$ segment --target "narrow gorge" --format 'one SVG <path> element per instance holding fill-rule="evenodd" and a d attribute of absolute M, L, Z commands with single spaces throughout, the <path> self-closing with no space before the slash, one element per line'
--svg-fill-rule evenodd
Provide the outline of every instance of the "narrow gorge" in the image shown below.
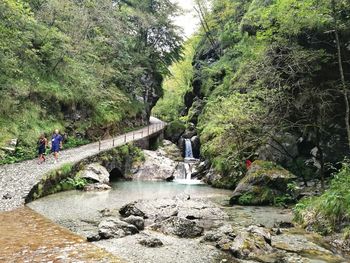
<path fill-rule="evenodd" d="M 90 0 L 2 0 L 0 7 L 0 262 L 39 262 L 226 263 L 350 263 L 350 108 L 349 104 L 350 62 L 350 4 L 347 0 Z M 53 146 L 58 133 L 61 139 L 60 145 Z"/>

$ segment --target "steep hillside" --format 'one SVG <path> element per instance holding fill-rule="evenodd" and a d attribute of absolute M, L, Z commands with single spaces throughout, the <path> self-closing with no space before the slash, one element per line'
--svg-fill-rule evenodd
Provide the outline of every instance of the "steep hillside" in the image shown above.
<path fill-rule="evenodd" d="M 197 9 L 203 9 L 201 37 L 193 59 L 192 89 L 185 94 L 181 120 L 195 124 L 202 143 L 201 151 L 202 156 L 210 161 L 212 168 L 234 187 L 245 172 L 245 160 L 264 159 L 277 162 L 307 180 L 317 177 L 321 179 L 330 174 L 329 164 L 336 164 L 349 152 L 348 133 L 347 126 L 349 122 L 346 105 L 348 98 L 347 83 L 350 75 L 349 52 L 349 4 L 345 1 L 334 2 L 309 0 L 305 1 L 293 0 L 266 1 L 260 0 L 236 0 L 234 1 L 214 1 L 210 12 L 205 10 L 204 1 L 199 1 Z M 343 75 L 338 65 L 341 58 Z"/>
<path fill-rule="evenodd" d="M 177 8 L 167 1 L 119 1 L 115 2 L 107 0 L 89 1 L 57 0 L 5 0 L 0 3 L 0 93 L 1 100 L 0 113 L 0 147 L 6 148 L 11 139 L 18 138 L 16 153 L 0 151 L 5 162 L 33 156 L 36 140 L 41 132 L 51 133 L 55 127 L 68 134 L 72 146 L 86 141 L 108 136 L 147 122 L 151 109 L 162 94 L 161 83 L 164 75 L 168 73 L 167 66 L 179 57 L 181 40 L 175 27 L 170 20 L 170 15 L 176 13 Z"/>

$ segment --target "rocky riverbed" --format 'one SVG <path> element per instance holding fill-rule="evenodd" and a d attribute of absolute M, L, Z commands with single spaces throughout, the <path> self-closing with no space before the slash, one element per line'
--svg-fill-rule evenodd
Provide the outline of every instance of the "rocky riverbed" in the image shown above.
<path fill-rule="evenodd" d="M 230 191 L 214 189 L 203 185 L 184 185 L 173 182 L 120 182 L 112 185 L 112 190 L 105 192 L 80 192 L 76 191 L 56 194 L 36 201 L 30 204 L 32 208 L 73 231 L 89 239 L 94 244 L 123 259 L 128 262 L 158 262 L 162 263 L 189 262 L 294 262 L 310 263 L 317 262 L 348 262 L 348 260 L 334 253 L 327 245 L 320 236 L 309 234 L 300 229 L 295 228 L 291 222 L 292 215 L 290 210 L 270 207 L 257 207 L 227 206 L 230 196 Z"/>

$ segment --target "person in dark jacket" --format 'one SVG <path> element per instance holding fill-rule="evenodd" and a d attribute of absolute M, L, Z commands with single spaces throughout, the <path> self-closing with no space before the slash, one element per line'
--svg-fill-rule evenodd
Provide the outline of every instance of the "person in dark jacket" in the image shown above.
<path fill-rule="evenodd" d="M 46 136 L 45 138 L 45 134 L 41 134 L 38 140 L 38 164 L 41 164 L 46 161 L 45 155 L 46 149 L 48 142 Z"/>

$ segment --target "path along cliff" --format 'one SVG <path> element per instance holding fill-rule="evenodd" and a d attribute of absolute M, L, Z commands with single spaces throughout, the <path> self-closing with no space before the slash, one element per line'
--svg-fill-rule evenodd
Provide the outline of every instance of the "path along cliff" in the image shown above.
<path fill-rule="evenodd" d="M 75 163 L 104 151 L 138 140 L 149 137 L 151 135 L 155 134 L 164 129 L 165 123 L 158 119 L 153 117 L 151 117 L 149 125 L 138 130 L 134 131 L 112 138 L 78 147 L 73 149 L 65 150 L 61 152 L 59 162 L 55 164 L 50 157 L 44 164 L 40 165 L 37 164 L 37 160 L 31 160 L 18 163 L 0 166 L 0 212 L 12 210 L 23 205 L 27 196 L 32 188 L 41 180 L 44 175 L 50 171 L 58 168 L 65 164 Z"/>

